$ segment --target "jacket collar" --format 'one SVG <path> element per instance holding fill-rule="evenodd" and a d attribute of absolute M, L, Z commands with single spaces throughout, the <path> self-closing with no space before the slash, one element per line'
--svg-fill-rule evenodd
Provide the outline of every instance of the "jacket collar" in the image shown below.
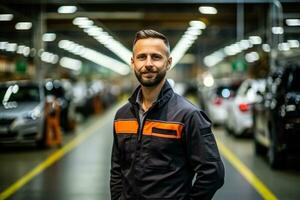
<path fill-rule="evenodd" d="M 155 105 L 156 103 L 159 107 L 163 105 L 170 99 L 173 94 L 174 93 L 172 88 L 168 82 L 167 80 L 166 80 L 161 90 L 155 103 Z M 136 102 L 137 96 L 141 88 L 141 85 L 139 85 L 135 90 L 130 98 L 128 99 L 131 104 L 134 105 L 139 104 Z"/>

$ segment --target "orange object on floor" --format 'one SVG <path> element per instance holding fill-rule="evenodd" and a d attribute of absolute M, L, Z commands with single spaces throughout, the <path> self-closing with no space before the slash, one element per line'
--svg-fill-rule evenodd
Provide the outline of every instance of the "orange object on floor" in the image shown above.
<path fill-rule="evenodd" d="M 100 97 L 99 95 L 95 95 L 97 96 L 93 97 L 93 106 L 94 114 L 98 114 L 102 112 L 102 106 L 101 102 Z"/>
<path fill-rule="evenodd" d="M 46 103 L 46 145 L 49 147 L 51 147 L 55 145 L 61 146 L 62 144 L 62 133 L 60 125 L 60 107 L 57 101 L 54 100 L 54 101 Z"/>

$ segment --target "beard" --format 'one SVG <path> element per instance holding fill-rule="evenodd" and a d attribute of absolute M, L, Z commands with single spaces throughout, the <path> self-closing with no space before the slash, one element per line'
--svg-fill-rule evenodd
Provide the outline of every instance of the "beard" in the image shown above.
<path fill-rule="evenodd" d="M 151 70 L 147 70 L 146 72 L 139 72 L 134 70 L 134 72 L 138 80 L 142 86 L 147 87 L 153 87 L 159 85 L 165 77 L 166 75 L 166 70 L 162 70 L 162 71 L 155 72 Z M 147 73 L 153 73 L 152 77 L 143 77 L 144 73 L 145 74 Z"/>

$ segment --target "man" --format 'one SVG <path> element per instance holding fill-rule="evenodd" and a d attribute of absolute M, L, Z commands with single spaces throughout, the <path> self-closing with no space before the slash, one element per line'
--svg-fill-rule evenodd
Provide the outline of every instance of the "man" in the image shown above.
<path fill-rule="evenodd" d="M 114 122 L 114 138 L 111 168 L 111 200 L 118 200 L 161 200 L 165 199 L 178 200 L 206 200 L 211 199 L 216 191 L 224 184 L 224 169 L 211 128 L 211 123 L 205 114 L 182 97 L 174 93 L 165 77 L 167 72 L 170 68 L 172 60 L 168 41 L 165 36 L 153 30 L 142 30 L 137 33 L 134 42 L 131 64 L 140 85 L 129 99 L 128 103 L 117 111 Z"/>

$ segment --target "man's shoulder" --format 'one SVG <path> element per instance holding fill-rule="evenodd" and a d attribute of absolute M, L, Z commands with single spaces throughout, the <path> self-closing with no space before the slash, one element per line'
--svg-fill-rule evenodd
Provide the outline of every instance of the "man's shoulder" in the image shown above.
<path fill-rule="evenodd" d="M 194 104 L 191 102 L 186 98 L 182 96 L 175 93 L 173 94 L 175 94 L 176 106 L 179 109 L 187 111 L 187 112 L 200 111 L 199 107 Z"/>
<path fill-rule="evenodd" d="M 123 117 L 127 115 L 129 115 L 131 108 L 131 104 L 128 102 L 126 103 L 120 107 L 117 111 L 115 115 L 117 117 L 115 118 Z"/>

